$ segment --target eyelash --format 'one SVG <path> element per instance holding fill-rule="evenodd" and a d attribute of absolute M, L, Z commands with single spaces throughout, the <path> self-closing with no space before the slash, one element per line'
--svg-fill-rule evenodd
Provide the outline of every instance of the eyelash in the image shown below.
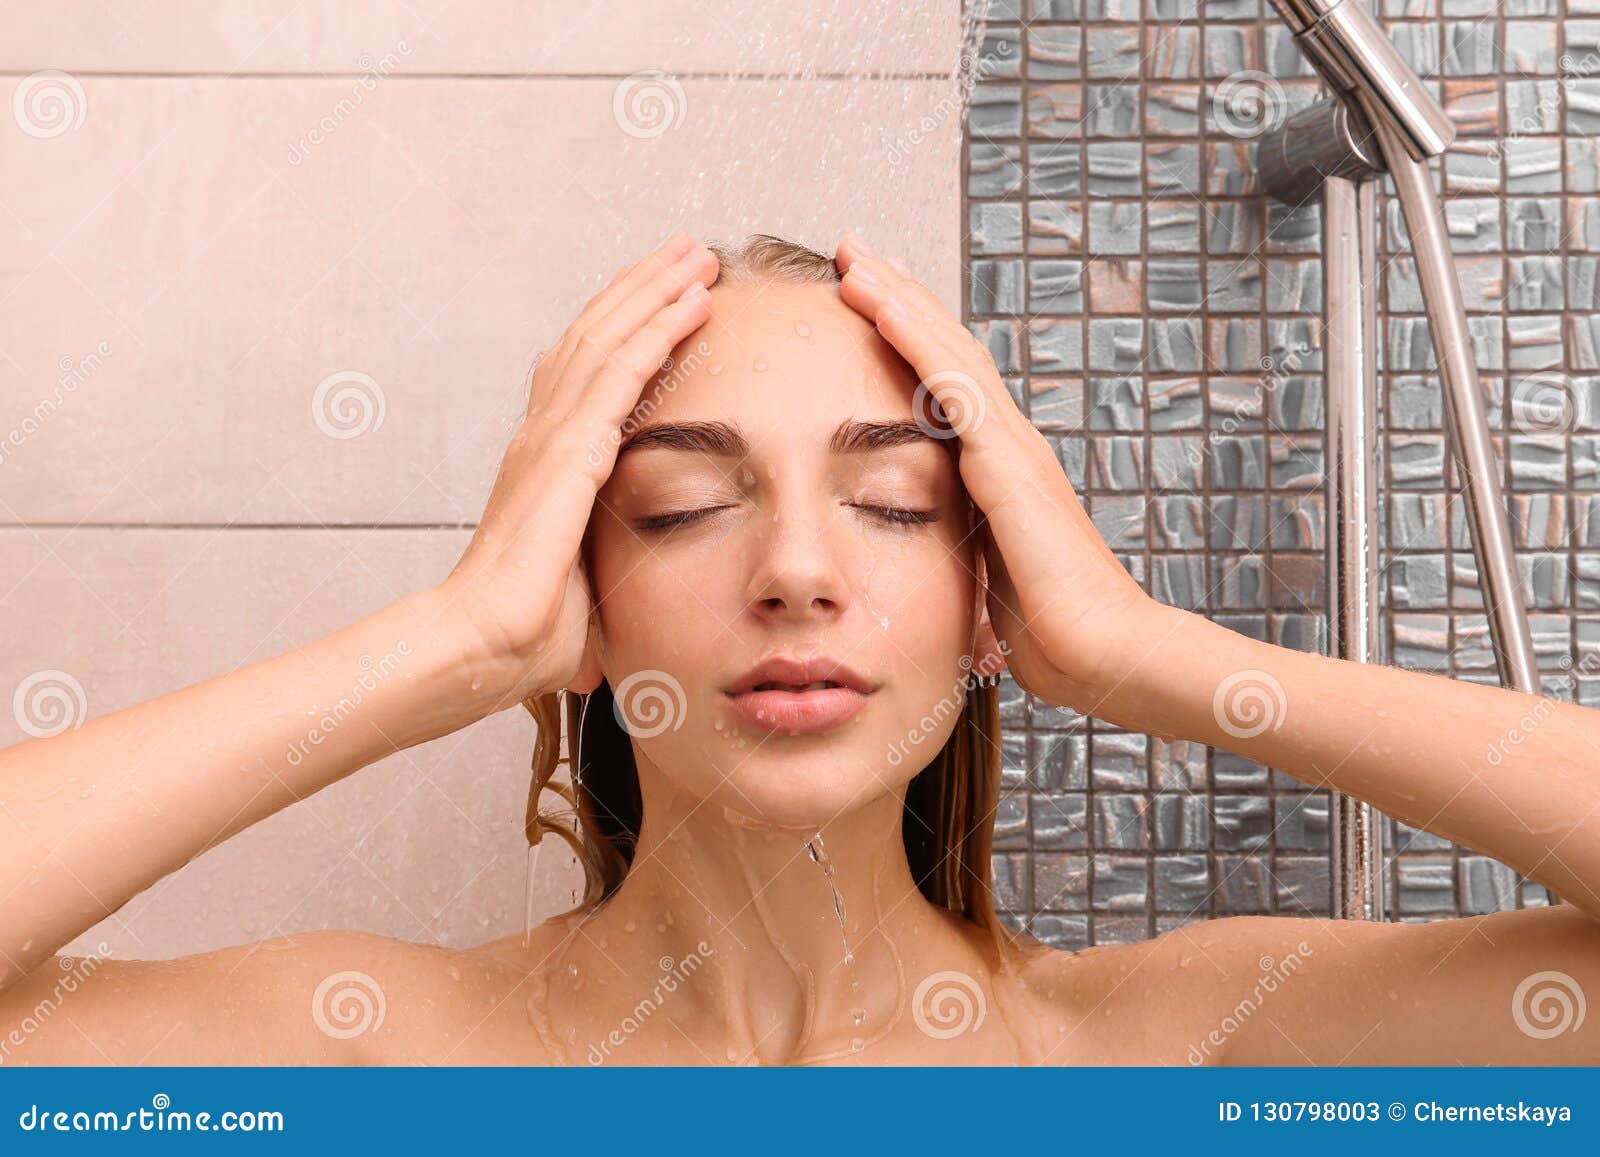
<path fill-rule="evenodd" d="M 905 527 L 930 523 L 939 520 L 937 511 L 883 506 L 872 504 L 851 504 L 856 508 L 872 514 L 892 526 Z M 640 530 L 668 530 L 691 524 L 728 507 L 718 506 L 645 517 L 638 524 Z"/>

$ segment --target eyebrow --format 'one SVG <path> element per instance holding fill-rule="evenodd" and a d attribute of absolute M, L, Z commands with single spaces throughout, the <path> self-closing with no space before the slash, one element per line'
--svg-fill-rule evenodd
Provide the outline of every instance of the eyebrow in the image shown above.
<path fill-rule="evenodd" d="M 653 447 L 739 458 L 747 456 L 750 451 L 749 440 L 737 425 L 723 422 L 685 422 L 650 425 L 637 430 L 619 447 L 618 458 L 629 450 Z M 944 447 L 945 442 L 935 437 L 913 420 L 881 421 L 846 420 L 837 427 L 829 441 L 830 452 L 845 454 L 881 449 L 927 441 Z"/>

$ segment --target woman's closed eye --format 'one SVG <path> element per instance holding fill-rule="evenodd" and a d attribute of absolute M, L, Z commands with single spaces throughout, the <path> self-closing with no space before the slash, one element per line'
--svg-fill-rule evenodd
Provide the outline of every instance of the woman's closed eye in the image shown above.
<path fill-rule="evenodd" d="M 935 522 L 941 517 L 937 510 L 895 506 L 875 503 L 855 502 L 846 504 L 883 524 L 895 527 L 908 527 Z M 733 508 L 733 504 L 723 504 L 644 516 L 636 520 L 635 527 L 642 531 L 662 531 L 674 529 L 702 521 L 716 514 Z"/>
<path fill-rule="evenodd" d="M 866 503 L 851 503 L 852 506 L 889 524 L 899 526 L 912 526 L 935 522 L 940 518 L 938 510 L 912 508 Z"/>
<path fill-rule="evenodd" d="M 640 530 L 669 530 L 700 521 L 711 515 L 727 509 L 732 509 L 731 505 L 719 505 L 664 513 L 642 517 L 635 521 L 636 528 Z"/>

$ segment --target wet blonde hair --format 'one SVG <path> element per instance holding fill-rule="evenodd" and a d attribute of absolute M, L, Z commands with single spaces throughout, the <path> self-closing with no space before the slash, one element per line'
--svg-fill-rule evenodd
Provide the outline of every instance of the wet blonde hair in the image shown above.
<path fill-rule="evenodd" d="M 526 839 L 535 847 L 551 832 L 573 848 L 586 878 L 579 908 L 600 904 L 617 889 L 630 869 L 642 819 L 642 797 L 630 738 L 617 719 L 611 687 L 604 680 L 591 694 L 557 692 L 524 700 L 537 725 L 525 825 Z M 956 727 L 939 752 L 907 785 L 901 828 L 910 869 L 919 889 L 932 904 L 958 913 L 990 933 L 998 953 L 1009 934 L 997 918 L 990 883 L 992 837 L 1000 786 L 1001 738 L 997 688 L 988 680 L 969 690 Z M 832 258 L 776 236 L 758 233 L 735 248 L 709 245 L 719 262 L 718 282 L 837 283 L 841 278 Z M 579 757 L 566 782 L 552 782 L 557 767 L 572 760 L 561 753 L 562 701 L 569 746 Z M 546 790 L 558 796 L 564 805 L 546 812 L 539 803 Z"/>

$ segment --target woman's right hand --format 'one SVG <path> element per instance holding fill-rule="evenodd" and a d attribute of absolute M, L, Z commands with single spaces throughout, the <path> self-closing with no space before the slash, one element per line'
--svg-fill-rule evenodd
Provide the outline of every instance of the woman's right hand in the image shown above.
<path fill-rule="evenodd" d="M 568 686 L 588 691 L 601 676 L 586 652 L 592 602 L 579 551 L 598 491 L 610 475 L 622 440 L 621 427 L 638 403 L 645 383 L 657 374 L 677 344 L 708 320 L 710 296 L 705 287 L 715 281 L 718 265 L 711 251 L 681 230 L 640 263 L 623 269 L 585 308 L 534 369 L 528 408 L 502 460 L 485 512 L 461 559 L 438 590 L 452 608 L 462 612 L 474 637 L 469 644 L 482 669 L 493 673 L 492 701 L 501 707 Z"/>

